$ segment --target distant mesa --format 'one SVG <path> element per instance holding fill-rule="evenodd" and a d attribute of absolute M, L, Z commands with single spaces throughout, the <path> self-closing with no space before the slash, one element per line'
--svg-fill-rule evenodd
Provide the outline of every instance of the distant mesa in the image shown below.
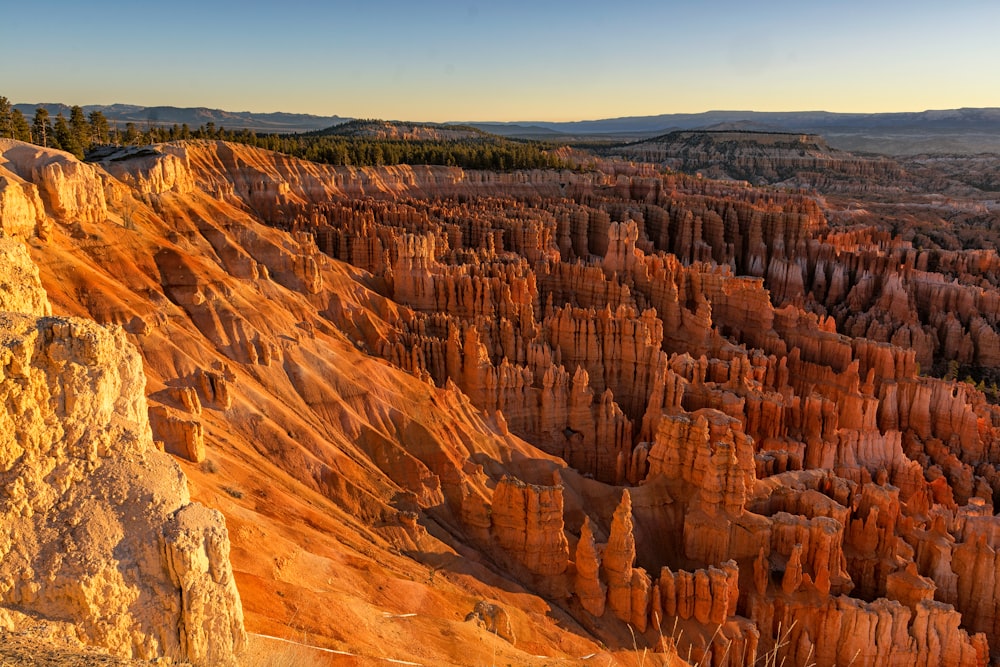
<path fill-rule="evenodd" d="M 551 128 L 543 127 L 539 125 L 514 124 L 508 123 L 474 122 L 465 124 L 487 132 L 503 136 L 525 138 L 550 139 L 558 139 L 567 136 L 564 132 Z"/>
<path fill-rule="evenodd" d="M 602 149 L 603 154 L 638 161 L 655 163 L 684 173 L 700 173 L 705 177 L 742 180 L 758 185 L 775 184 L 822 189 L 826 192 L 856 187 L 856 178 L 864 173 L 880 182 L 899 182 L 903 174 L 899 164 L 887 158 L 862 156 L 831 147 L 824 138 L 816 134 L 750 130 L 739 124 L 733 129 L 725 129 L 676 131 L 646 140 Z"/>
<path fill-rule="evenodd" d="M 358 119 L 334 125 L 314 133 L 315 135 L 386 140 L 426 141 L 454 141 L 486 136 L 486 132 L 473 126 L 395 121 L 388 121 L 372 119 Z"/>
<path fill-rule="evenodd" d="M 789 129 L 776 125 L 747 120 L 743 121 L 736 121 L 715 123 L 711 125 L 692 129 L 707 132 L 719 132 L 738 131 L 768 133 L 788 133 Z"/>

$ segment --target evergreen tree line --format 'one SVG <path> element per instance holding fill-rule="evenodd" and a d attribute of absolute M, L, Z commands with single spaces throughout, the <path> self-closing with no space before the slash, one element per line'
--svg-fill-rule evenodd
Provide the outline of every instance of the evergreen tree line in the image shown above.
<path fill-rule="evenodd" d="M 536 142 L 524 142 L 489 136 L 458 139 L 413 140 L 358 137 L 304 135 L 300 134 L 282 135 L 268 134 L 248 140 L 238 137 L 232 140 L 284 153 L 312 161 L 341 166 L 376 166 L 405 164 L 414 165 L 421 164 L 455 166 L 473 169 L 501 170 L 535 168 L 564 168 L 566 164 L 547 149 L 553 147 Z"/>
<path fill-rule="evenodd" d="M 59 112 L 53 120 L 47 108 L 38 106 L 30 122 L 19 109 L 14 108 L 6 97 L 0 95 L 0 138 L 11 138 L 69 152 L 81 159 L 92 149 L 101 146 L 141 145 L 173 140 L 197 138 L 212 138 L 216 133 L 214 127 L 191 131 L 186 124 L 167 128 L 151 125 L 142 130 L 132 121 L 120 128 L 117 122 L 112 123 L 97 109 L 86 116 L 80 106 L 71 106 L 69 119 Z"/>
<path fill-rule="evenodd" d="M 457 166 L 466 168 L 500 170 L 532 168 L 565 168 L 566 164 L 548 150 L 556 146 L 540 142 L 512 140 L 487 134 L 454 140 L 412 140 L 324 135 L 320 133 L 288 134 L 258 134 L 248 130 L 227 130 L 210 122 L 192 130 L 188 125 L 156 126 L 149 124 L 143 129 L 130 121 L 121 129 L 96 110 L 86 116 L 80 106 L 72 106 L 68 120 L 61 112 L 53 119 L 46 108 L 39 106 L 30 122 L 18 109 L 14 109 L 6 97 L 0 96 L 0 138 L 11 138 L 69 152 L 81 159 L 95 147 L 109 145 L 138 145 L 188 139 L 209 139 L 230 141 L 275 151 L 312 161 L 335 165 L 374 166 L 405 164 L 423 164 Z"/>
<path fill-rule="evenodd" d="M 100 111 L 93 111 L 87 117 L 80 106 L 71 107 L 69 120 L 60 112 L 53 121 L 46 107 L 38 106 L 30 123 L 20 110 L 14 108 L 6 97 L 0 96 L 0 138 L 10 138 L 33 143 L 42 146 L 69 151 L 81 159 L 90 147 L 112 143 L 112 131 L 107 120 Z"/>

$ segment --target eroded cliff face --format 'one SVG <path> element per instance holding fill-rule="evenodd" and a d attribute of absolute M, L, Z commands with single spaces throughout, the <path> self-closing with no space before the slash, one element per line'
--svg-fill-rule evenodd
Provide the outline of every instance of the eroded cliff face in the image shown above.
<path fill-rule="evenodd" d="M 291 627 L 308 641 L 372 658 L 416 656 L 410 637 L 422 632 L 421 656 L 438 664 L 463 664 L 451 647 L 482 643 L 464 616 L 485 598 L 506 608 L 511 632 L 480 645 L 520 663 L 597 653 L 596 636 L 623 665 L 638 660 L 637 643 L 666 665 L 680 654 L 704 665 L 749 665 L 769 654 L 802 664 L 985 664 L 1000 645 L 1000 587 L 977 585 L 995 560 L 999 412 L 971 385 L 921 376 L 918 369 L 950 358 L 992 364 L 1000 305 L 990 252 L 927 253 L 872 228 L 831 229 L 820 203 L 810 196 L 674 175 L 611 162 L 588 174 L 537 171 L 499 174 L 422 166 L 363 170 L 319 166 L 239 146 L 196 142 L 158 147 L 93 169 L 104 190 L 104 221 L 78 222 L 49 213 L 47 242 L 31 241 L 54 310 L 123 325 L 144 357 L 154 437 L 179 458 L 201 499 L 225 512 L 233 534 L 235 574 L 253 631 L 276 635 Z M 566 615 L 587 630 L 571 631 L 553 621 Z M 519 582 L 496 586 L 496 569 Z"/>
<path fill-rule="evenodd" d="M 822 137 L 812 134 L 785 132 L 747 131 L 735 130 L 678 131 L 614 149 L 614 153 L 631 160 L 659 164 L 686 173 L 701 173 L 707 177 L 745 180 L 759 185 L 781 183 L 795 187 L 812 187 L 826 192 L 853 191 L 863 188 L 872 192 L 900 191 L 905 189 L 904 172 L 900 165 L 890 158 L 863 156 L 830 147 Z"/>
<path fill-rule="evenodd" d="M 241 605 L 229 561 L 229 540 L 221 514 L 190 502 L 185 479 L 175 462 L 154 448 L 146 412 L 142 361 L 122 330 L 109 330 L 89 320 L 48 316 L 51 309 L 24 242 L 0 238 L 0 395 L 6 408 L 0 415 L 0 479 L 5 490 L 0 516 L 5 529 L 0 549 L 0 623 L 11 628 L 38 618 L 68 626 L 79 639 L 127 657 L 156 658 L 164 656 L 203 665 L 232 664 L 245 639 Z"/>

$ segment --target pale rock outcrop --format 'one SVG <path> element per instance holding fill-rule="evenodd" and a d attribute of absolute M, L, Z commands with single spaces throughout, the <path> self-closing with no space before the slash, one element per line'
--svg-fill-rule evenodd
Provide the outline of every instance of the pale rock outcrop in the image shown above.
<path fill-rule="evenodd" d="M 45 215 L 43 206 L 36 187 L 6 168 L 4 156 L 0 155 L 0 234 L 26 239 L 38 234 L 43 236 L 49 224 Z M 1 152 L 4 144 L 0 144 Z"/>
<path fill-rule="evenodd" d="M 138 190 L 155 195 L 166 193 L 185 194 L 195 190 L 195 183 L 187 154 L 170 146 L 159 145 L 142 147 L 125 147 L 102 158 L 101 165 L 111 174 L 121 181 Z"/>
<path fill-rule="evenodd" d="M 225 664 L 241 649 L 245 636 L 239 596 L 233 583 L 233 574 L 229 559 L 230 544 L 224 519 L 221 514 L 198 503 L 188 503 L 173 514 L 163 528 L 162 543 L 170 579 L 177 590 L 182 591 L 178 630 L 182 654 L 194 663 L 208 665 Z"/>
<path fill-rule="evenodd" d="M 51 307 L 40 281 L 38 268 L 32 261 L 24 244 L 15 240 L 0 238 L 0 312 L 15 312 L 43 317 L 51 314 Z"/>
<path fill-rule="evenodd" d="M 78 161 L 69 153 L 12 140 L 0 140 L 0 168 L 15 174 L 24 181 L 35 185 L 45 208 L 45 212 L 59 222 L 65 224 L 80 222 L 101 222 L 107 218 L 105 183 L 109 176 L 97 167 Z M 26 211 L 17 217 L 23 220 L 30 214 Z M 41 212 L 35 209 L 36 217 Z"/>
<path fill-rule="evenodd" d="M 30 279 L 17 283 L 25 293 L 3 295 L 3 308 L 20 307 L 33 313 L 0 312 L 0 400 L 8 407 L 0 413 L 0 521 L 6 528 L 0 540 L 0 614 L 9 620 L 20 614 L 73 624 L 81 639 L 127 657 L 155 658 L 161 655 L 202 665 L 230 664 L 245 640 L 241 605 L 228 560 L 229 541 L 220 514 L 190 502 L 183 473 L 170 458 L 153 447 L 146 406 L 141 358 L 120 329 L 110 330 L 83 319 L 38 317 L 48 311 L 45 297 L 23 261 L 25 255 L 5 244 L 4 251 L 16 261 L 0 264 L 5 284 L 12 285 L 12 270 L 19 270 Z"/>

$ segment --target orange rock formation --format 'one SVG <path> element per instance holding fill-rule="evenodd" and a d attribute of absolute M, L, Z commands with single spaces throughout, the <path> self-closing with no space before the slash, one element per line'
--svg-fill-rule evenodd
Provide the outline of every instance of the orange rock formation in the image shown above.
<path fill-rule="evenodd" d="M 996 255 L 985 251 L 923 252 L 874 228 L 831 228 L 821 202 L 808 195 L 660 173 L 647 167 L 608 162 L 594 172 L 477 172 L 445 167 L 332 168 L 215 141 L 172 144 L 97 165 L 80 165 L 64 154 L 1 143 L 0 227 L 30 249 L 55 312 L 122 326 L 143 357 L 153 435 L 188 473 L 195 498 L 225 514 L 233 544 L 232 562 L 250 632 L 286 636 L 366 657 L 466 665 L 480 651 L 520 664 L 599 653 L 601 641 L 619 664 L 639 664 L 635 647 L 652 649 L 661 665 L 686 655 L 699 664 L 752 665 L 769 653 L 792 664 L 985 664 L 1000 654 L 1000 586 L 992 585 L 1000 531 L 992 509 L 1000 488 L 997 408 L 973 385 L 921 375 L 936 362 L 995 364 L 1000 303 Z M 509 613 L 510 637 L 500 637 L 462 619 L 484 598 Z"/>

